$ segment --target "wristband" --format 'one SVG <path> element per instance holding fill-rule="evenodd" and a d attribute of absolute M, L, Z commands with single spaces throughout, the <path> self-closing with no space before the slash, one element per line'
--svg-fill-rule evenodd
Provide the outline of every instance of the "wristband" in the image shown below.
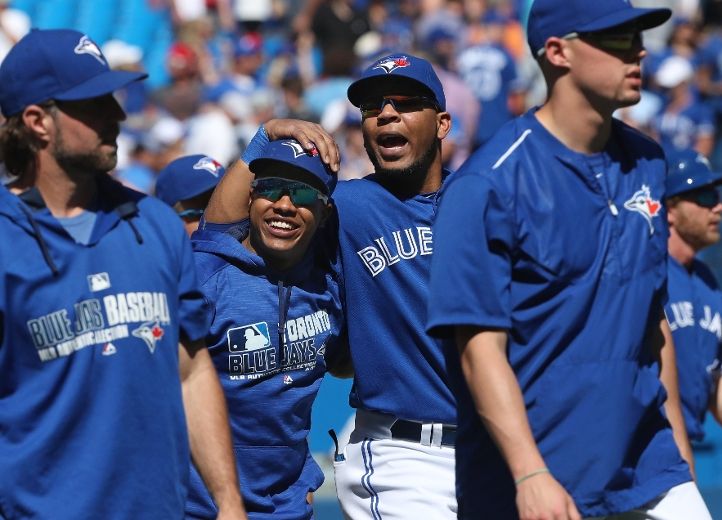
<path fill-rule="evenodd" d="M 517 486 L 523 482 L 535 476 L 546 473 L 550 473 L 550 470 L 545 467 L 540 469 L 533 471 L 530 473 L 515 480 L 515 485 Z"/>
<path fill-rule="evenodd" d="M 261 125 L 254 136 L 248 144 L 242 156 L 242 160 L 248 165 L 253 160 L 261 156 L 265 147 L 270 142 L 263 125 Z"/>

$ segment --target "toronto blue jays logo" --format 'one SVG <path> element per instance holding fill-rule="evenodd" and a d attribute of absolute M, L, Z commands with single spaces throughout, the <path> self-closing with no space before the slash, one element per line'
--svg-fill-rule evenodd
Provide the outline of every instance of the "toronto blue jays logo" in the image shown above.
<path fill-rule="evenodd" d="M 81 38 L 78 43 L 74 49 L 74 52 L 79 55 L 82 54 L 86 54 L 91 56 L 100 62 L 101 64 L 106 65 L 105 60 L 98 46 L 86 35 Z"/>
<path fill-rule="evenodd" d="M 305 150 L 298 142 L 294 141 L 283 141 L 282 144 L 291 148 L 294 154 L 294 158 L 298 158 L 302 156 L 307 154 L 315 157 L 319 155 L 317 150 L 315 146 L 309 151 Z"/>
<path fill-rule="evenodd" d="M 164 334 L 164 330 L 160 325 L 158 320 L 143 323 L 136 329 L 132 331 L 132 335 L 141 339 L 146 343 L 151 353 L 155 350 L 157 341 L 161 339 Z"/>
<path fill-rule="evenodd" d="M 197 162 L 193 166 L 193 170 L 206 170 L 215 177 L 218 177 L 222 166 L 219 162 L 212 159 L 208 157 L 203 157 Z"/>
<path fill-rule="evenodd" d="M 382 69 L 388 74 L 399 68 L 409 67 L 411 64 L 409 60 L 406 56 L 400 56 L 396 57 L 390 57 L 383 60 L 376 64 L 372 69 Z"/>
<path fill-rule="evenodd" d="M 660 201 L 652 198 L 649 186 L 645 185 L 642 185 L 641 189 L 635 192 L 631 198 L 624 203 L 624 207 L 628 210 L 641 214 L 647 222 L 650 228 L 650 234 L 654 233 L 652 218 L 658 217 L 662 206 Z"/>

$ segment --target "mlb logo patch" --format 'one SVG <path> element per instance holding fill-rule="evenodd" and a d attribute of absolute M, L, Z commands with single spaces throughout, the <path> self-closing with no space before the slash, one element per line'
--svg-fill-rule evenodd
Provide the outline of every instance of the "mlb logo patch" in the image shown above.
<path fill-rule="evenodd" d="M 107 272 L 102 273 L 92 274 L 87 277 L 90 290 L 93 292 L 96 292 L 108 289 L 112 286 Z"/>
<path fill-rule="evenodd" d="M 227 333 L 228 346 L 230 352 L 244 352 L 257 350 L 271 346 L 271 340 L 267 322 L 259 322 L 229 329 Z"/>

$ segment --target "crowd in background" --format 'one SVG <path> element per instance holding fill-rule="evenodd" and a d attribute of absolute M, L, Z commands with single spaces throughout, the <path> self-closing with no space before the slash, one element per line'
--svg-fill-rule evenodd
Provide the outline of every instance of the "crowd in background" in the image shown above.
<path fill-rule="evenodd" d="M 523 24 L 529 1 L 523 0 L 144 0 L 160 22 L 169 24 L 173 40 L 163 55 L 164 77 L 133 85 L 119 95 L 128 116 L 120 141 L 119 180 L 144 192 L 153 193 L 157 172 L 176 156 L 203 152 L 226 165 L 240 155 L 260 123 L 274 117 L 294 117 L 318 122 L 337 138 L 342 154 L 341 178 L 361 177 L 371 171 L 360 132 L 360 113 L 346 101 L 346 89 L 360 69 L 373 59 L 388 52 L 408 52 L 426 57 L 433 62 L 445 88 L 454 124 L 451 134 L 443 143 L 446 165 L 457 168 L 473 149 L 481 145 L 508 119 L 543 101 L 544 85 L 525 43 Z M 618 115 L 670 147 L 683 148 L 692 146 L 710 158 L 717 169 L 722 169 L 722 147 L 717 122 L 722 113 L 722 1 L 706 0 L 635 1 L 637 6 L 665 3 L 675 11 L 673 20 L 644 36 L 648 54 L 644 64 L 644 101 Z M 0 54 L 35 24 L 23 9 L 27 1 L 0 2 Z M 102 43 L 103 50 L 113 68 L 145 69 L 148 50 L 115 38 Z"/>

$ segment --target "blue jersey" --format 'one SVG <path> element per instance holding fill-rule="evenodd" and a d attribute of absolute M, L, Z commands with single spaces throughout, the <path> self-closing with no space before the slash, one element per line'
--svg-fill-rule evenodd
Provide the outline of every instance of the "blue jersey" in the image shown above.
<path fill-rule="evenodd" d="M 316 490 L 323 481 L 323 473 L 311 457 L 306 440 L 310 428 L 311 408 L 326 370 L 326 358 L 335 354 L 343 328 L 340 291 L 327 261 L 317 256 L 313 247 L 301 263 L 287 272 L 276 272 L 229 234 L 201 229 L 192 238 L 203 293 L 212 309 L 213 320 L 206 340 L 226 397 L 242 494 L 250 519 L 296 519 L 312 517 L 312 508 L 307 502 L 307 493 Z M 216 518 L 217 511 L 197 472 L 193 468 L 187 512 L 193 518 Z"/>
<path fill-rule="evenodd" d="M 378 183 L 374 175 L 362 179 L 339 182 L 334 193 L 339 218 L 338 235 L 340 259 L 345 287 L 345 304 L 349 341 L 355 376 L 350 402 L 353 407 L 387 413 L 403 419 L 439 423 L 456 424 L 455 404 L 447 379 L 442 342 L 425 334 L 426 306 L 428 299 L 428 280 L 433 250 L 432 225 L 437 209 L 437 193 L 421 194 L 406 199 L 397 197 Z"/>
<path fill-rule="evenodd" d="M 186 494 L 189 455 L 178 368 L 179 331 L 192 341 L 204 337 L 209 321 L 198 286 L 189 241 L 178 217 L 164 203 L 129 190 L 104 175 L 99 177 L 99 206 L 95 226 L 87 246 L 76 243 L 50 213 L 35 189 L 23 196 L 27 203 L 0 187 L 0 222 L 4 239 L 0 244 L 0 374 L 0 517 L 70 519 L 89 518 L 122 519 L 182 518 Z"/>
<path fill-rule="evenodd" d="M 515 60 L 508 51 L 499 45 L 486 44 L 473 46 L 466 49 L 460 54 L 457 61 L 460 75 L 464 81 L 472 90 L 481 104 L 481 111 L 474 143 L 479 146 L 489 140 L 500 127 L 513 117 L 509 108 L 508 98 L 518 80 Z"/>
<path fill-rule="evenodd" d="M 659 323 L 665 298 L 667 229 L 663 204 L 665 165 L 660 147 L 615 119 L 610 140 L 604 152 L 588 156 L 570 151 L 545 129 L 532 111 L 506 125 L 486 147 L 472 156 L 445 189 L 435 228 L 436 243 L 429 299 L 429 331 L 442 334 L 451 327 L 465 325 L 508 330 L 508 357 L 524 396 L 528 418 L 539 449 L 554 477 L 569 491 L 583 516 L 603 516 L 639 507 L 675 485 L 690 480 L 689 469 L 679 454 L 662 408 L 666 397 L 648 340 L 648 331 Z M 516 518 L 514 484 L 506 464 L 483 427 L 464 385 L 458 382 L 460 427 L 457 451 L 457 490 L 461 518 Z M 451 354 L 458 366 L 450 370 L 459 378 L 458 355 Z"/>
<path fill-rule="evenodd" d="M 707 266 L 698 260 L 694 260 L 689 271 L 670 256 L 668 260 L 668 283 L 669 301 L 664 309 L 673 334 L 675 345 L 680 393 L 685 421 L 690 440 L 702 440 L 704 436 L 703 423 L 714 387 L 714 380 L 719 374 L 719 367 L 721 358 L 720 345 L 722 338 L 722 294 L 713 275 Z"/>

